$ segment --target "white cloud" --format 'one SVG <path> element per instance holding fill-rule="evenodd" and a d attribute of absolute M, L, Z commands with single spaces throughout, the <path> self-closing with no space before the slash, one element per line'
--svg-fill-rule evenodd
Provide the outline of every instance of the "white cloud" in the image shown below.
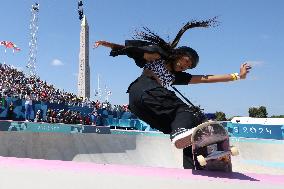
<path fill-rule="evenodd" d="M 57 59 L 54 59 L 51 63 L 52 66 L 63 66 L 64 64 L 61 60 Z"/>

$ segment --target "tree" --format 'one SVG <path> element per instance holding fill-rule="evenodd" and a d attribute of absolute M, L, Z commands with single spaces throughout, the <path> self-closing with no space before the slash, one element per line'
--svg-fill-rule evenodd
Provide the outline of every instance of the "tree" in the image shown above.
<path fill-rule="evenodd" d="M 259 109 L 259 117 L 263 118 L 267 118 L 268 113 L 267 112 L 266 107 L 262 106 L 260 106 Z"/>
<path fill-rule="evenodd" d="M 267 112 L 266 107 L 262 106 L 258 107 L 260 108 L 254 107 L 249 108 L 249 117 L 262 118 L 267 118 L 268 113 Z"/>
<path fill-rule="evenodd" d="M 284 118 L 284 115 L 274 115 L 272 116 L 270 117 L 272 118 Z"/>
<path fill-rule="evenodd" d="M 217 122 L 218 121 L 227 121 L 226 116 L 227 115 L 223 112 L 216 112 L 215 114 Z"/>
<path fill-rule="evenodd" d="M 252 107 L 250 108 L 249 109 L 249 117 L 257 117 L 258 113 L 258 108 Z"/>

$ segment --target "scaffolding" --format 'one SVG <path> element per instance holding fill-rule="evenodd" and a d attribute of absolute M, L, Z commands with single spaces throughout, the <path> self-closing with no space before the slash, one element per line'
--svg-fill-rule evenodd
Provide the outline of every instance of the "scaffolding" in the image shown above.
<path fill-rule="evenodd" d="M 29 58 L 27 67 L 28 69 L 29 75 L 30 77 L 34 77 L 36 76 L 36 72 L 37 54 L 37 42 L 38 24 L 38 19 L 39 5 L 38 3 L 34 3 L 36 4 L 32 5 L 31 12 L 30 28 L 30 33 L 29 52 Z"/>

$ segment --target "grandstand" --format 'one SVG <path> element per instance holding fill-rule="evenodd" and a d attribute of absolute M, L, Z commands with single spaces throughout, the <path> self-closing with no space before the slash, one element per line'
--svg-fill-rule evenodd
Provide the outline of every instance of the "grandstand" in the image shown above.
<path fill-rule="evenodd" d="M 83 99 L 72 93 L 65 92 L 42 80 L 38 77 L 28 77 L 21 71 L 6 64 L 0 64 L 0 94 L 1 102 L 0 119 L 5 120 L 9 119 L 19 121 L 26 121 L 26 114 L 29 113 L 30 117 L 28 121 L 55 123 L 78 124 L 111 126 L 112 129 L 123 129 L 152 130 L 150 126 L 141 120 L 137 119 L 137 117 L 130 112 L 126 105 L 115 105 L 113 106 L 108 102 L 91 101 L 87 99 Z M 26 112 L 25 104 L 28 98 L 31 102 L 31 112 Z"/>

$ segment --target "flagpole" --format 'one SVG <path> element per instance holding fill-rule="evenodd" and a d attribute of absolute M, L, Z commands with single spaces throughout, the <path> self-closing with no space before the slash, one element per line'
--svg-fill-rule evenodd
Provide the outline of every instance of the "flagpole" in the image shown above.
<path fill-rule="evenodd" d="M 98 93 L 99 95 L 99 88 L 100 90 L 99 85 L 99 75 L 98 73 L 97 83 L 98 87 L 97 85 L 98 89 L 97 87 Z"/>
<path fill-rule="evenodd" d="M 105 93 L 106 97 L 105 95 L 105 99 L 108 103 L 108 95 L 107 86 L 105 84 Z"/>
<path fill-rule="evenodd" d="M 4 55 L 4 60 L 3 64 L 5 65 L 6 64 L 5 61 L 7 48 L 5 48 Z"/>
<path fill-rule="evenodd" d="M 97 80 L 98 85 L 97 88 L 98 86 L 97 90 L 98 94 L 98 99 L 101 100 L 100 97 L 101 97 L 100 86 L 100 76 L 98 73 L 98 77 Z"/>

